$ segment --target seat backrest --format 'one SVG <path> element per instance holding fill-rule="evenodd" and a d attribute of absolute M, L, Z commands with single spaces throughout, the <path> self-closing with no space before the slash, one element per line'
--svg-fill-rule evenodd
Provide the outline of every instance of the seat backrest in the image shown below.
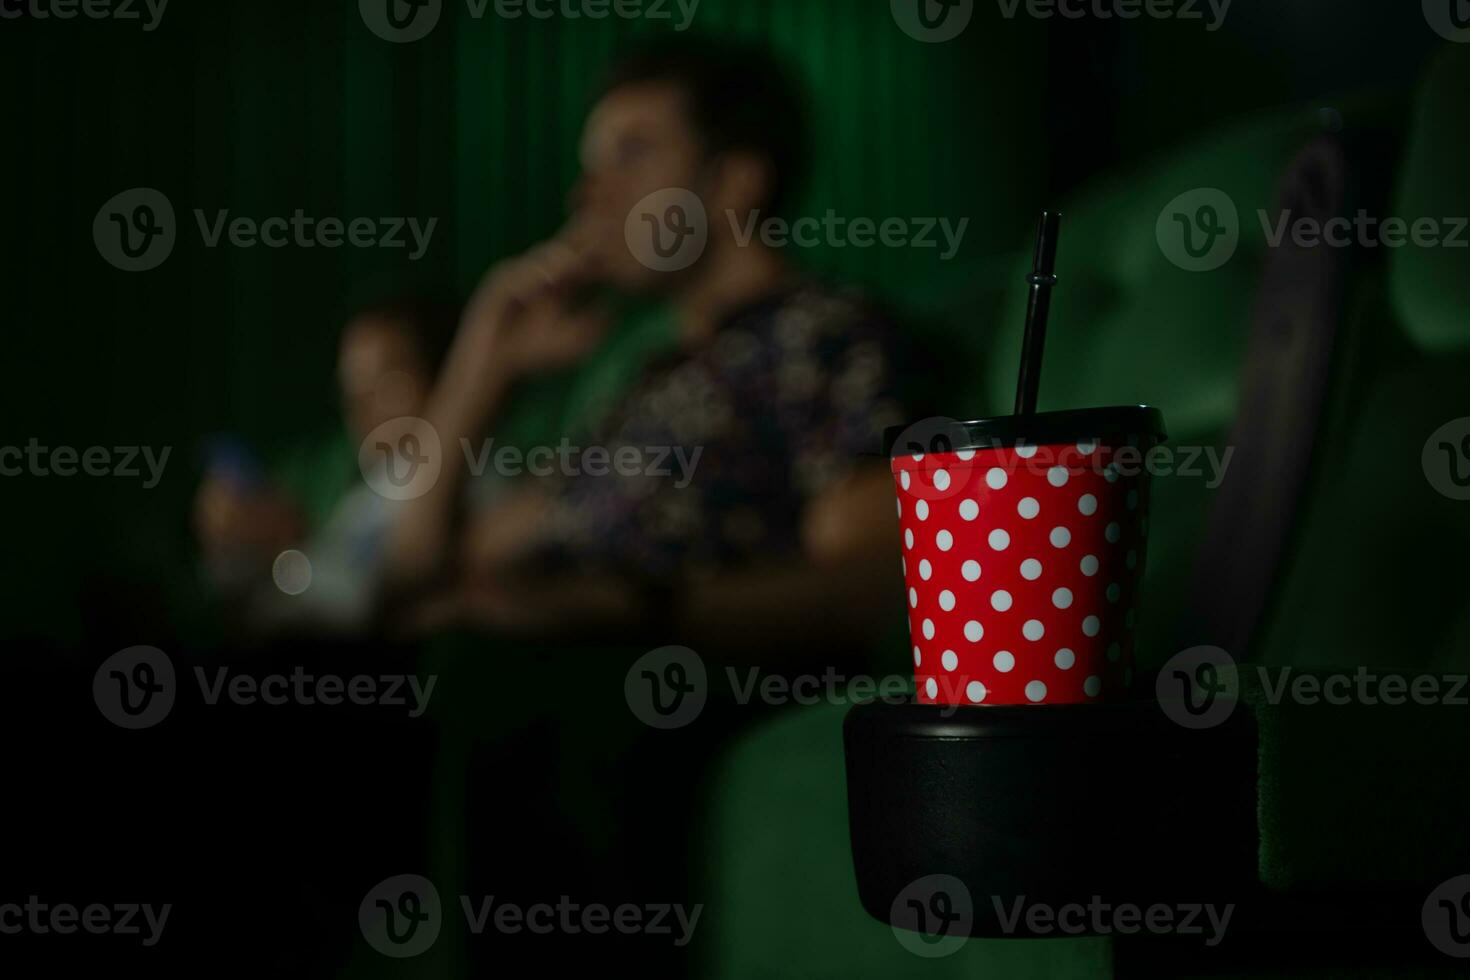
<path fill-rule="evenodd" d="M 1460 441 L 1440 438 L 1447 425 L 1470 430 L 1470 289 L 1470 247 L 1416 246 L 1411 241 L 1397 248 L 1378 247 L 1385 268 L 1373 294 L 1356 310 L 1351 355 L 1341 361 L 1308 502 L 1300 512 L 1296 536 L 1254 656 L 1267 663 L 1400 670 L 1463 670 L 1470 662 L 1470 562 L 1470 502 L 1446 493 L 1449 466 L 1470 467 Z M 1457 216 L 1470 215 L 1470 138 L 1463 123 L 1463 98 L 1470 89 L 1470 50 L 1451 46 L 1427 69 L 1417 93 L 1394 195 L 1377 218 L 1434 219 L 1446 234 Z M 1460 459 L 1448 458 L 1436 440 L 1460 450 Z"/>
<path fill-rule="evenodd" d="M 1207 642 L 1238 654 L 1246 649 L 1267 601 L 1310 468 L 1343 308 L 1344 279 L 1352 254 L 1343 248 L 1305 247 L 1288 235 L 1268 252 L 1251 316 L 1251 338 L 1240 373 L 1239 410 L 1226 442 L 1233 454 L 1210 511 L 1209 528 L 1197 556 L 1188 613 L 1179 621 L 1174 650 Z M 1313 220 L 1320 225 L 1347 212 L 1348 161 L 1338 141 L 1324 137 L 1313 141 L 1287 167 L 1274 215 Z"/>
<path fill-rule="evenodd" d="M 1324 116 L 1315 109 L 1293 107 L 1247 119 L 1174 154 L 1132 179 L 1099 181 L 1065 206 L 1057 265 L 1060 281 L 1054 295 L 1040 396 L 1042 410 L 1146 402 L 1162 408 L 1177 465 L 1189 464 L 1194 473 L 1154 477 L 1145 594 L 1137 646 L 1143 665 L 1166 656 L 1189 600 L 1192 575 L 1216 499 L 1227 440 L 1241 404 L 1242 367 L 1251 343 L 1253 308 L 1269 250 L 1257 216 L 1272 213 L 1283 173 L 1305 145 L 1323 134 Z M 1170 215 L 1181 210 L 1193 213 L 1202 189 L 1215 189 L 1231 201 L 1238 238 L 1232 255 L 1216 267 L 1196 272 L 1180 263 Z M 1017 255 L 1012 304 L 992 330 L 992 345 L 982 370 L 984 389 L 973 402 L 998 415 L 1010 412 L 1024 310 L 1023 278 L 1028 258 Z M 1331 122 L 1380 112 L 1377 98 L 1343 102 Z"/>
<path fill-rule="evenodd" d="M 1425 352 L 1455 352 L 1470 346 L 1470 199 L 1470 126 L 1466 122 L 1466 99 L 1470 92 L 1470 46 L 1449 44 L 1426 70 L 1412 116 L 1410 138 L 1404 155 L 1391 214 L 1411 222 L 1431 218 L 1440 226 L 1442 242 L 1425 247 L 1412 242 L 1389 250 L 1390 294 L 1396 316 L 1410 340 Z"/>

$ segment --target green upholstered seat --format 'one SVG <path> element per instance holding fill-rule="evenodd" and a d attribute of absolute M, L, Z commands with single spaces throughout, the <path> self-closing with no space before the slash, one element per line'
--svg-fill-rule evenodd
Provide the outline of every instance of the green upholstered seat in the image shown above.
<path fill-rule="evenodd" d="M 1137 645 L 1143 665 L 1161 663 L 1177 631 L 1218 482 L 1217 461 L 1225 462 L 1227 436 L 1236 414 L 1243 357 L 1252 331 L 1251 311 L 1268 246 L 1259 214 L 1274 214 L 1280 177 L 1294 154 L 1323 132 L 1323 116 L 1312 108 L 1265 113 L 1179 151 L 1140 174 L 1101 180 L 1065 206 L 1058 260 L 1059 285 L 1054 296 L 1040 397 L 1042 410 L 1148 402 L 1163 410 L 1176 465 L 1192 464 L 1198 475 L 1163 475 L 1154 477 L 1149 550 Z M 1156 230 L 1165 208 L 1197 188 L 1216 188 L 1228 195 L 1236 210 L 1240 233 L 1235 251 L 1223 265 L 1207 271 L 1186 271 L 1166 257 Z M 1016 257 L 1011 303 L 994 332 L 994 343 L 983 367 L 985 412 L 1011 412 L 1025 300 L 1021 284 L 1031 256 Z M 1331 123 L 1346 130 L 1379 126 L 1388 111 L 1382 96 L 1372 95 L 1342 102 Z M 1350 308 L 1362 291 L 1353 285 L 1346 300 Z"/>
<path fill-rule="evenodd" d="M 1267 117 L 1162 162 L 1142 179 L 1103 181 L 1066 207 L 1058 267 L 1065 283 L 1056 293 L 1042 394 L 1043 408 L 1150 401 L 1162 405 L 1175 439 L 1220 440 L 1234 410 L 1234 367 L 1244 346 L 1251 290 L 1259 260 L 1246 242 L 1224 270 L 1203 277 L 1169 265 L 1154 238 L 1154 218 L 1169 200 L 1188 188 L 1209 184 L 1226 190 L 1246 209 L 1269 204 L 1274 173 L 1315 127 L 1313 115 L 1294 111 Z M 950 958 L 927 961 L 905 950 L 888 927 L 869 918 L 858 903 L 848 837 L 841 726 L 844 707 L 828 706 L 793 711 L 741 737 L 724 761 L 710 808 L 711 894 L 732 907 L 732 915 L 709 920 L 719 940 L 701 951 L 712 975 L 738 977 L 786 976 L 1106 976 L 1110 961 L 1106 940 L 972 940 Z M 1029 253 L 1017 242 L 1012 306 L 993 325 L 979 389 L 957 395 L 948 415 L 1005 414 L 1010 409 Z M 1166 492 L 1156 506 L 1179 526 L 1203 521 L 1201 500 L 1176 504 Z M 888 669 L 907 671 L 906 658 L 895 655 Z"/>
<path fill-rule="evenodd" d="M 1470 415 L 1470 294 L 1465 293 L 1470 250 L 1404 247 L 1385 253 L 1385 277 L 1359 306 L 1348 349 L 1343 349 L 1308 506 L 1300 514 L 1294 545 L 1280 575 L 1275 605 L 1254 655 L 1258 663 L 1326 670 L 1365 667 L 1378 674 L 1457 675 L 1470 669 L 1470 506 L 1437 490 L 1425 468 L 1426 442 L 1441 425 Z M 1443 881 L 1470 863 L 1463 826 L 1470 803 L 1470 786 L 1459 749 L 1470 735 L 1470 714 L 1464 705 L 1312 707 L 1287 703 L 1271 710 L 1262 734 L 1262 879 L 1277 888 L 1403 887 Z M 1448 48 L 1424 77 L 1389 214 L 1412 219 L 1470 214 L 1465 177 L 1470 160 L 1470 139 L 1458 121 L 1470 66 L 1470 52 Z"/>
<path fill-rule="evenodd" d="M 1315 468 L 1252 661 L 1271 666 L 1454 671 L 1470 660 L 1470 509 L 1434 491 L 1419 463 L 1424 442 L 1440 423 L 1470 414 L 1465 382 L 1470 358 L 1452 352 L 1470 338 L 1463 272 L 1446 249 L 1423 260 L 1406 250 L 1351 282 Z M 1057 291 L 1042 396 L 1044 409 L 1148 400 L 1164 408 L 1174 443 L 1221 444 L 1234 415 L 1239 364 L 1264 236 L 1245 225 L 1239 250 L 1223 269 L 1204 276 L 1170 266 L 1154 241 L 1154 218 L 1171 198 L 1195 186 L 1217 186 L 1231 195 L 1245 221 L 1272 201 L 1273 177 L 1315 128 L 1312 113 L 1265 116 L 1162 163 L 1142 177 L 1100 183 L 1068 207 L 1059 264 L 1066 285 Z M 734 910 L 717 919 L 708 972 L 721 976 L 1110 975 L 1112 962 L 1098 941 L 971 941 L 949 960 L 925 961 L 904 950 L 885 925 L 867 920 L 858 905 L 848 848 L 840 722 L 844 707 L 797 709 L 746 734 L 731 748 L 710 802 L 711 893 Z M 1261 876 L 1277 895 L 1407 889 L 1462 873 L 1470 854 L 1460 833 L 1470 781 L 1459 758 L 1469 716 L 1448 706 L 1397 708 L 1266 703 L 1258 686 L 1250 694 L 1261 726 Z M 1393 213 L 1464 213 L 1464 127 L 1457 127 L 1467 52 L 1450 52 L 1425 78 Z M 1175 479 L 1158 483 L 1148 586 L 1151 606 L 1177 609 L 1210 501 L 1204 486 Z M 955 411 L 1008 412 L 1021 314 L 1019 297 L 999 322 L 978 398 L 957 399 Z M 1452 131 L 1458 139 L 1452 153 L 1440 140 Z M 1017 283 L 1029 258 L 1017 250 Z"/>
<path fill-rule="evenodd" d="M 1451 223 L 1470 217 L 1470 130 L 1464 123 L 1464 100 L 1470 89 L 1470 51 L 1463 45 L 1446 44 L 1425 75 L 1423 91 L 1413 114 L 1411 136 L 1404 155 L 1392 214 L 1410 220 L 1433 217 L 1450 235 Z M 1463 350 L 1470 342 L 1470 229 L 1460 225 L 1456 235 L 1459 246 L 1422 247 L 1410 244 L 1391 251 L 1389 258 L 1391 293 L 1395 314 L 1408 337 L 1425 352 Z"/>
<path fill-rule="evenodd" d="M 1333 402 L 1325 419 L 1314 486 L 1299 519 L 1295 545 L 1283 569 L 1273 615 L 1256 654 L 1264 662 L 1451 670 L 1470 666 L 1470 569 L 1464 559 L 1470 544 L 1470 508 L 1436 490 L 1424 466 L 1425 443 L 1440 426 L 1470 415 L 1470 291 L 1470 248 L 1382 248 L 1383 277 L 1363 291 L 1337 362 Z M 1470 165 L 1470 134 L 1459 122 L 1470 69 L 1470 52 L 1451 47 L 1433 63 L 1422 81 L 1388 214 L 1406 219 L 1470 215 L 1470 191 L 1464 178 Z"/>

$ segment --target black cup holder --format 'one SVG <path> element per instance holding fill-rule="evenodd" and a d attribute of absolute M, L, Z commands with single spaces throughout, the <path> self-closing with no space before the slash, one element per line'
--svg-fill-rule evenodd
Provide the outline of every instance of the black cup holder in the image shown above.
<path fill-rule="evenodd" d="M 1041 904 L 1055 909 L 1070 904 L 1180 905 L 1239 902 L 1256 890 L 1258 839 L 1256 812 L 1257 740 L 1253 712 L 1237 711 L 1217 727 L 1194 731 L 1173 723 L 1155 702 L 1075 705 L 963 707 L 876 701 L 856 705 L 845 718 L 844 731 L 851 837 L 860 901 L 871 915 L 890 924 L 929 933 L 925 915 L 947 917 L 955 931 L 974 936 L 1058 935 L 1052 928 L 1035 933 L 1015 910 Z"/>

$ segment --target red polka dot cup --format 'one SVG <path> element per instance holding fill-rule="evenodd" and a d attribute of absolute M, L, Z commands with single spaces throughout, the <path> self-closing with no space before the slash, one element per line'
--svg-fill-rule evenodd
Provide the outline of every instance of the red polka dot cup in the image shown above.
<path fill-rule="evenodd" d="M 1146 455 L 1165 435 L 1161 413 L 1145 405 L 1048 413 L 965 422 L 932 420 L 889 432 L 889 454 L 897 491 L 907 605 L 919 702 L 952 705 L 1035 705 L 1115 701 L 1130 697 L 1139 586 L 1144 569 L 1149 491 Z"/>

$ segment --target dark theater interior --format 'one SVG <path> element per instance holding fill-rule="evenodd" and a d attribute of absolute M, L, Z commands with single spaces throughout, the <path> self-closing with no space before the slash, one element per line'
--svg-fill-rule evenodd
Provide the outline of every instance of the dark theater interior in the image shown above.
<path fill-rule="evenodd" d="M 1470 0 L 0 0 L 1 595 L 0 976 L 455 978 L 591 974 L 699 978 L 1393 978 L 1466 976 L 1470 944 Z"/>

